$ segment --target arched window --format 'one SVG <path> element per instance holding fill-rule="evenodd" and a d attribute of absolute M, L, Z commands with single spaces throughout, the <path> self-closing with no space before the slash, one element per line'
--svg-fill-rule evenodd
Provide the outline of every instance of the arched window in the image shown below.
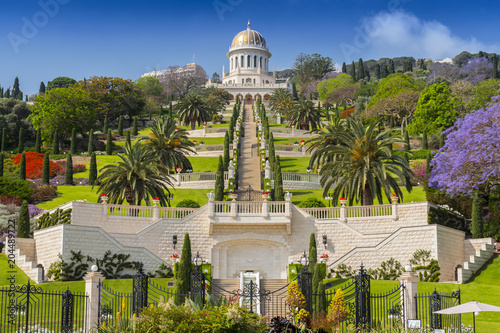
<path fill-rule="evenodd" d="M 233 70 L 233 60 L 231 57 L 230 62 L 230 69 Z"/>
<path fill-rule="evenodd" d="M 262 68 L 262 57 L 260 57 L 260 66 L 258 67 Z"/>
<path fill-rule="evenodd" d="M 244 66 L 244 57 L 242 54 L 241 59 L 241 68 L 245 67 Z"/>
<path fill-rule="evenodd" d="M 257 66 L 257 56 L 254 56 L 254 68 L 258 67 Z"/>
<path fill-rule="evenodd" d="M 247 57 L 247 68 L 250 68 L 251 66 L 250 59 L 251 59 L 249 54 Z"/>
<path fill-rule="evenodd" d="M 244 79 L 242 79 L 242 84 L 244 84 Z"/>

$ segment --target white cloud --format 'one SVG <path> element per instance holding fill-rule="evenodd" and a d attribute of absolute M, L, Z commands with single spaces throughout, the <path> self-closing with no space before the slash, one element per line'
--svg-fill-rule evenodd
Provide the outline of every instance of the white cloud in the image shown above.
<path fill-rule="evenodd" d="M 499 45 L 487 45 L 479 41 L 475 37 L 465 38 L 453 34 L 450 28 L 435 20 L 431 21 L 425 21 L 412 14 L 399 9 L 393 12 L 383 11 L 363 19 L 360 26 L 356 27 L 353 42 L 340 45 L 346 59 L 354 59 L 360 55 L 369 56 L 374 58 L 381 57 L 407 56 L 436 58 L 453 57 L 463 51 L 476 52 L 480 51 L 493 52 L 500 50 Z"/>

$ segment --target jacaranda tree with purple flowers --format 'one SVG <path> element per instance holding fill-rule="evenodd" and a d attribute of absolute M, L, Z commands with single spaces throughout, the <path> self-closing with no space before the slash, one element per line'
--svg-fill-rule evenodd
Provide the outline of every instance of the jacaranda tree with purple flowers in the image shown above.
<path fill-rule="evenodd" d="M 481 57 L 483 58 L 476 58 L 470 59 L 468 63 L 463 67 L 461 71 L 461 75 L 464 80 L 476 85 L 480 82 L 493 77 L 493 65 L 487 58 Z"/>
<path fill-rule="evenodd" d="M 446 191 L 451 196 L 462 194 L 471 194 L 476 190 L 480 190 L 487 194 L 500 184 L 500 160 L 497 155 L 500 150 L 500 96 L 496 96 L 487 108 L 479 109 L 468 114 L 462 119 L 458 119 L 453 126 L 442 133 L 448 137 L 445 144 L 431 163 L 433 168 L 429 183 L 431 187 Z"/>

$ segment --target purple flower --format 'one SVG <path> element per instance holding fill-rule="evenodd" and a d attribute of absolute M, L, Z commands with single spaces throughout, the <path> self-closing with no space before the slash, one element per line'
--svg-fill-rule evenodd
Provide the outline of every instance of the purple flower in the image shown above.
<path fill-rule="evenodd" d="M 480 82 L 490 78 L 493 76 L 493 65 L 487 58 L 481 57 L 483 58 L 476 58 L 470 59 L 468 63 L 462 68 L 461 75 L 464 79 L 464 80 L 476 85 Z"/>
<path fill-rule="evenodd" d="M 45 210 L 42 209 L 37 207 L 36 205 L 28 204 L 29 214 L 30 218 L 32 218 L 40 214 Z"/>

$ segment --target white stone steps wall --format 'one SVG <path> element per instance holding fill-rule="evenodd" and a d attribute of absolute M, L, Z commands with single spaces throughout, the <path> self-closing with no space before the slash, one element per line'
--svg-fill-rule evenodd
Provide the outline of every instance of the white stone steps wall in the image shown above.
<path fill-rule="evenodd" d="M 43 282 L 43 277 L 42 268 L 37 267 L 37 262 L 33 260 L 23 253 L 22 249 L 15 249 L 16 260 L 16 264 L 29 278 L 37 283 Z"/>
<path fill-rule="evenodd" d="M 470 256 L 469 261 L 463 263 L 463 268 L 458 268 L 458 280 L 460 283 L 464 283 L 468 281 L 475 273 L 479 271 L 486 262 L 490 259 L 494 252 L 493 238 L 484 238 L 482 243 L 479 249 L 476 249 L 476 254 Z M 478 241 L 477 239 L 474 241 Z"/>

